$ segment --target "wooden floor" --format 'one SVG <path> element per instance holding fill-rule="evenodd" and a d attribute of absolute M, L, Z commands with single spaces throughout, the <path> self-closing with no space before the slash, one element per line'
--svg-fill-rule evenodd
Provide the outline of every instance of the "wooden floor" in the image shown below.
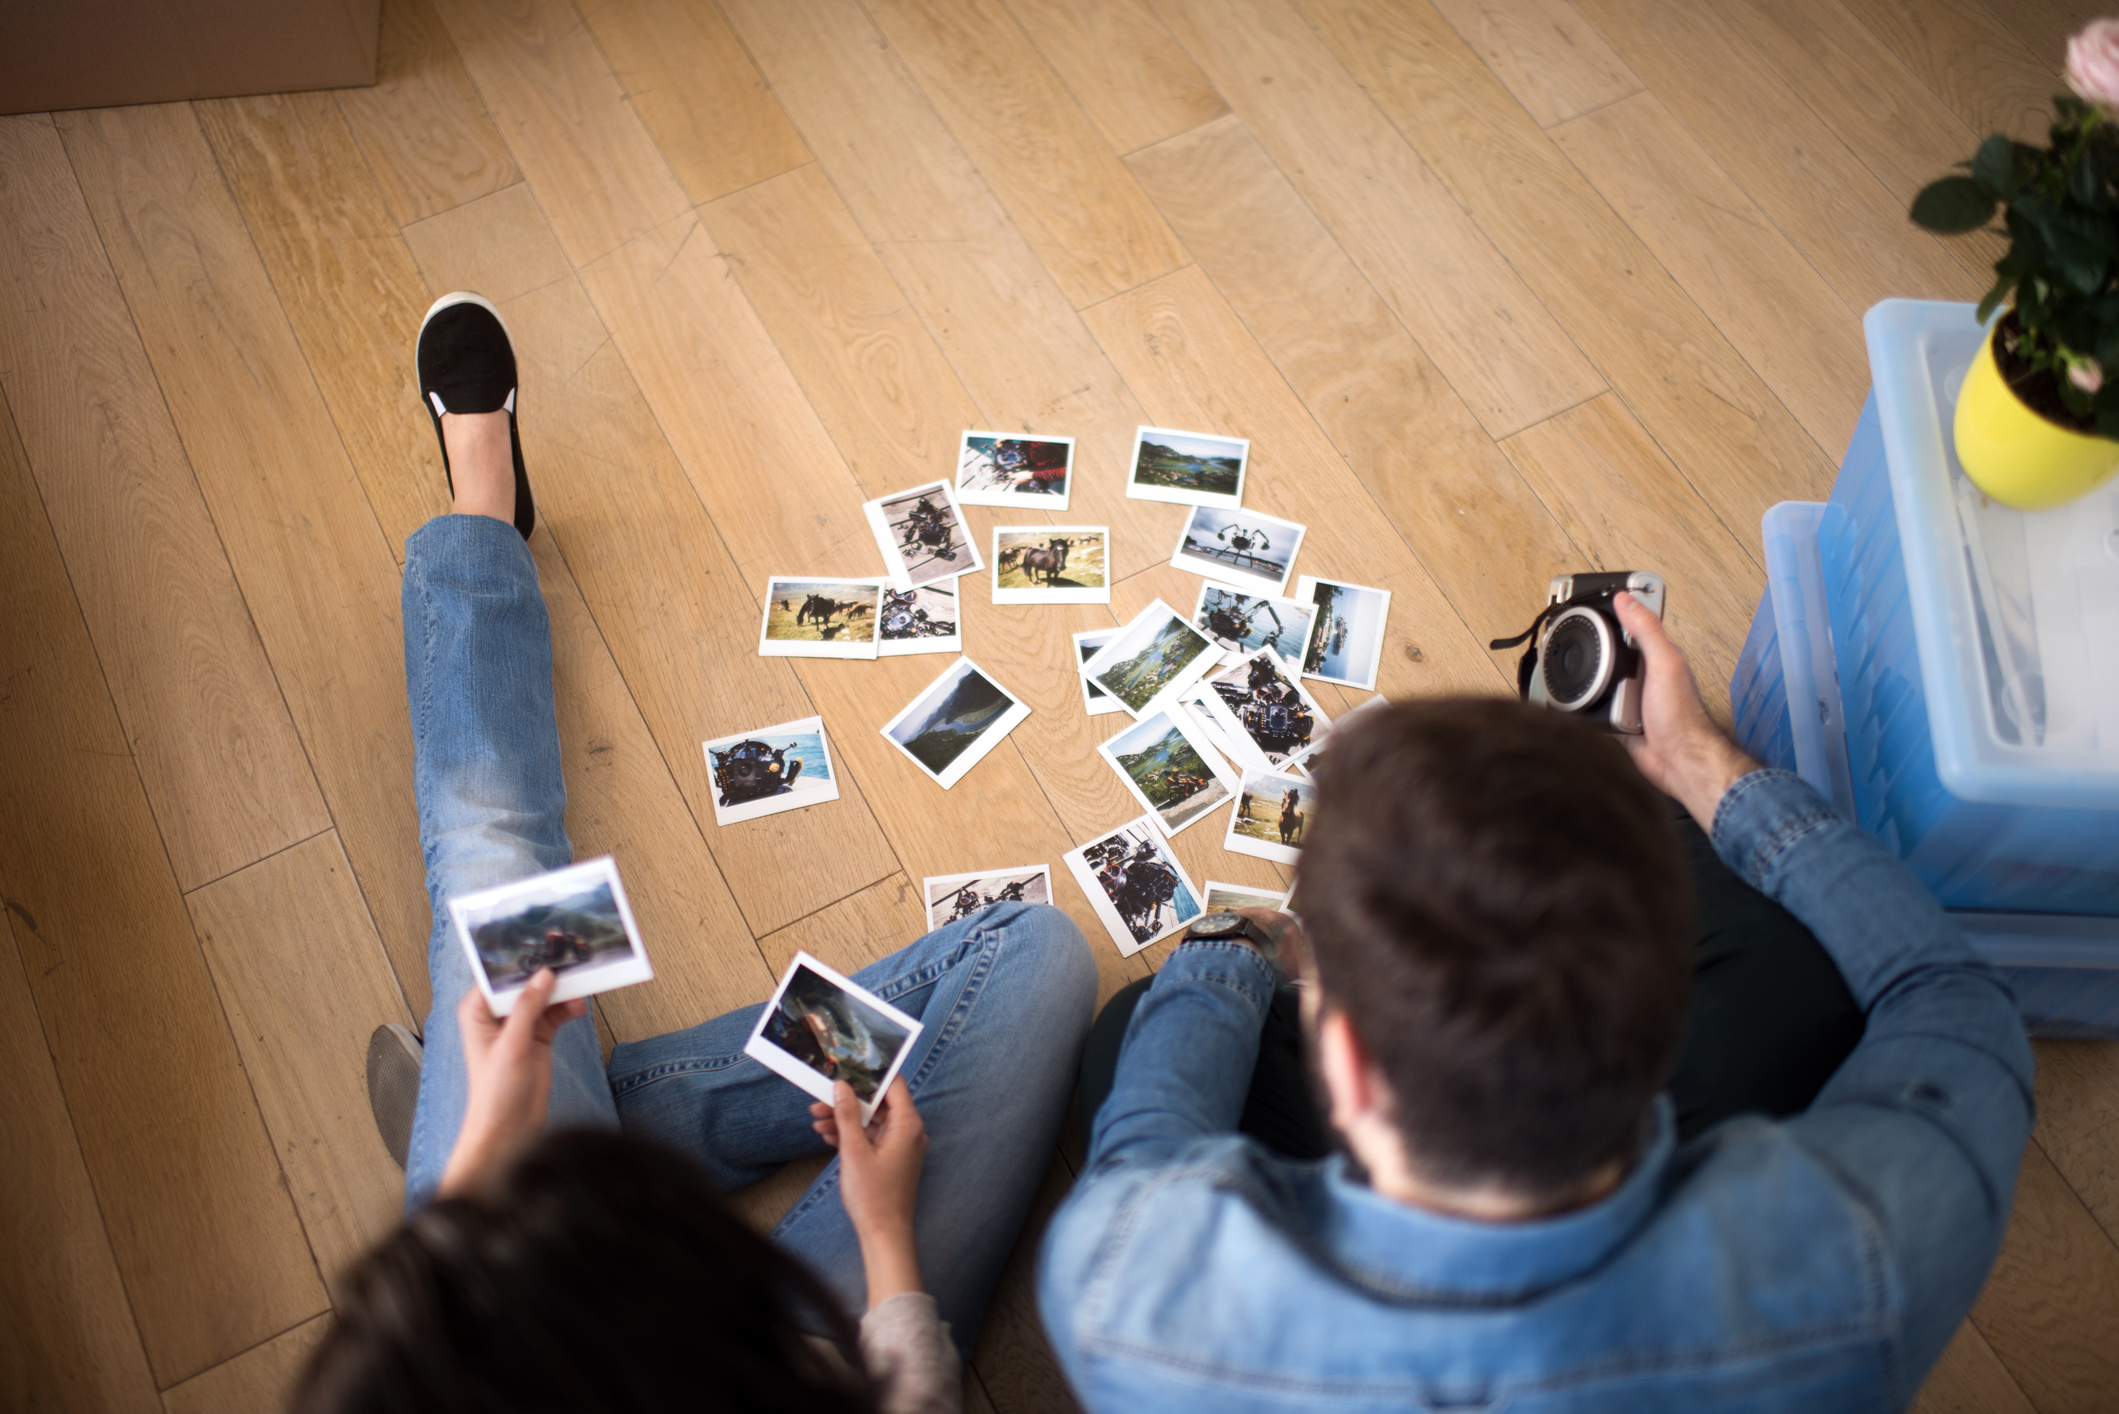
<path fill-rule="evenodd" d="M 1067 635 L 1198 588 L 1165 564 L 1182 512 L 1121 497 L 1122 465 L 1138 422 L 1251 437 L 1249 505 L 1309 523 L 1299 569 L 1391 588 L 1388 695 L 1505 690 L 1507 663 L 1481 645 L 1526 623 L 1548 574 L 1565 567 L 1653 566 L 1671 581 L 1671 619 L 1717 706 L 1763 584 L 1758 517 L 1774 501 L 1824 496 L 1868 386 L 1859 314 L 1881 297 L 1976 298 L 1994 242 L 1932 240 L 1903 218 L 1910 196 L 1996 128 L 2036 137 L 2079 0 L 385 0 L 380 84 L 368 89 L 0 119 L 0 883 L 11 944 L 0 963 L 0 1404 L 11 1410 L 265 1410 L 320 1333 L 338 1271 L 394 1218 L 401 1185 L 366 1111 L 362 1046 L 375 1023 L 425 1016 L 428 913 L 415 826 L 396 592 L 403 540 L 446 499 L 410 356 L 418 316 L 436 293 L 474 287 L 500 303 L 518 341 L 575 848 L 620 859 L 659 977 L 601 1002 L 612 1034 L 650 1035 L 759 998 L 796 947 L 851 968 L 916 935 L 922 875 L 1047 860 L 1136 813 L 1099 759 L 1070 668 Z M 1111 607 L 997 607 L 967 578 L 967 647 L 1036 713 L 950 793 L 924 779 L 876 731 L 946 660 L 794 661 L 754 656 L 758 594 L 767 573 L 874 573 L 861 499 L 948 472 L 963 427 L 1064 432 L 1081 443 L 1072 522 L 1113 524 L 1120 582 Z M 1988 1289 L 1922 1397 L 1927 1411 L 2112 1410 L 2119 1394 L 2119 1047 L 2046 1044 L 2014 1226 Z M 821 712 L 848 777 L 837 804 L 715 829 L 701 739 Z M 1030 1235 L 1018 1251 L 973 1362 L 973 1409 L 1066 1408 L 1029 1299 Z M 1275 867 L 1221 851 L 1211 825 L 1178 840 L 1193 875 L 1269 884 Z M 1120 959 L 1064 878 L 1061 900 L 1097 941 L 1106 993 L 1157 961 Z M 768 1215 L 802 1172 L 745 1197 Z M 1063 1142 L 1039 1212 L 1070 1178 Z"/>

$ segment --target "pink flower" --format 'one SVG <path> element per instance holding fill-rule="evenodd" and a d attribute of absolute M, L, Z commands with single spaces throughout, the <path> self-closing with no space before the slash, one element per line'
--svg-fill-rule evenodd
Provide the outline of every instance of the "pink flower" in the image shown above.
<path fill-rule="evenodd" d="M 2096 359 L 2086 357 L 2069 359 L 2068 378 L 2073 385 L 2085 393 L 2094 394 L 2100 390 L 2104 379 L 2102 367 Z"/>
<path fill-rule="evenodd" d="M 2119 111 L 2119 18 L 2106 17 L 2092 21 L 2068 41 L 2066 79 L 2075 93 L 2086 101 L 2108 110 Z"/>

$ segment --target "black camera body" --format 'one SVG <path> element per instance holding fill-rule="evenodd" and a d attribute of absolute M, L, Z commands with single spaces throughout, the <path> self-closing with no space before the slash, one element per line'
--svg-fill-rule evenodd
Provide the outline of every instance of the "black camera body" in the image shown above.
<path fill-rule="evenodd" d="M 1660 575 L 1645 570 L 1559 574 L 1549 582 L 1547 606 L 1533 630 L 1534 640 L 1519 671 L 1519 686 L 1525 701 L 1580 715 L 1619 733 L 1641 733 L 1641 704 L 1644 664 L 1637 648 L 1618 620 L 1611 600 L 1624 590 L 1660 618 L 1664 612 L 1665 586 Z"/>

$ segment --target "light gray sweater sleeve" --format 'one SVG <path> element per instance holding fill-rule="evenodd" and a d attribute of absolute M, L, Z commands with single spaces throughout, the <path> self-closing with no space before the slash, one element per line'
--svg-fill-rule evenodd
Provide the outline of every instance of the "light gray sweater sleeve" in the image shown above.
<path fill-rule="evenodd" d="M 861 1361 L 877 1391 L 882 1414 L 962 1414 L 962 1366 L 946 1324 L 940 1321 L 934 1298 L 924 1293 L 906 1291 L 888 1299 L 862 1316 L 859 1333 Z"/>

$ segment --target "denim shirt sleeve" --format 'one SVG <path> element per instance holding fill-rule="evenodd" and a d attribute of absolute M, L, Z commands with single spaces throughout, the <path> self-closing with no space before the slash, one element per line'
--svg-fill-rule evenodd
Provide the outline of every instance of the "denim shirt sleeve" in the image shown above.
<path fill-rule="evenodd" d="M 1146 1158 L 1210 1135 L 1234 1131 L 1239 1120 L 1256 1059 L 1262 1027 L 1277 978 L 1272 965 L 1248 944 L 1223 940 L 1200 940 L 1183 942 L 1159 972 L 1133 1014 L 1120 1051 L 1113 1088 L 1096 1117 L 1087 1162 L 1092 1171 L 1112 1160 Z"/>
<path fill-rule="evenodd" d="M 1787 772 L 1766 769 L 1734 783 L 1718 806 L 1711 838 L 1725 864 L 1808 926 L 1836 963 L 1867 1018 L 1863 1038 L 1807 1111 L 1787 1124 L 1788 1132 L 1833 1172 L 1871 1216 L 1901 1287 L 1901 1351 L 1913 1385 L 1933 1363 L 1976 1297 L 2001 1241 L 2033 1115 L 2033 1057 L 2016 1007 L 2003 979 L 1974 953 L 1957 928 L 1900 861 L 1875 840 L 1840 818 L 1811 787 Z"/>

